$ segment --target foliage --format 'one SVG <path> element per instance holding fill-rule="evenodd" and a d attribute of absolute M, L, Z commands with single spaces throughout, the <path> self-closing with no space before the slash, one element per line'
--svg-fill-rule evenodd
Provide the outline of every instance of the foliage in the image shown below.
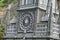
<path fill-rule="evenodd" d="M 14 0 L 0 0 L 0 7 L 2 7 L 6 6 Z"/>
<path fill-rule="evenodd" d="M 4 34 L 5 30 L 5 29 L 4 25 L 0 24 L 0 38 L 2 38 Z"/>

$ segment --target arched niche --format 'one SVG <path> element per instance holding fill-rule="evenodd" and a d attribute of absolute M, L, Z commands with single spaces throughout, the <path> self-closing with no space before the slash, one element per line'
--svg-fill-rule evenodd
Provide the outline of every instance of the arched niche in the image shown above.
<path fill-rule="evenodd" d="M 57 0 L 57 4 L 59 11 L 60 9 L 60 0 Z"/>

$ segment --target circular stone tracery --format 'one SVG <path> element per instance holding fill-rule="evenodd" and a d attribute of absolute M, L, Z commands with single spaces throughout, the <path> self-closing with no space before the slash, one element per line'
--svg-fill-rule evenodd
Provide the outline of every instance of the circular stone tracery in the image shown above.
<path fill-rule="evenodd" d="M 20 26 L 21 24 L 21 29 L 24 30 L 29 30 L 30 27 L 31 29 L 33 18 L 31 13 L 27 13 L 27 12 L 21 15 L 21 19 L 20 22 L 21 20 Z"/>

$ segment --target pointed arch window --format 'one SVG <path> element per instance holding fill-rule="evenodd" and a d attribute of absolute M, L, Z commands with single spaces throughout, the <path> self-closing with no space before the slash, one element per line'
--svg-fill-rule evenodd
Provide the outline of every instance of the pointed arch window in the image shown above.
<path fill-rule="evenodd" d="M 47 5 L 48 0 L 40 0 L 40 4 L 45 5 Z"/>
<path fill-rule="evenodd" d="M 27 0 L 27 4 L 33 4 L 34 2 L 34 0 Z"/>
<path fill-rule="evenodd" d="M 35 0 L 20 0 L 20 5 L 23 5 L 34 4 Z"/>

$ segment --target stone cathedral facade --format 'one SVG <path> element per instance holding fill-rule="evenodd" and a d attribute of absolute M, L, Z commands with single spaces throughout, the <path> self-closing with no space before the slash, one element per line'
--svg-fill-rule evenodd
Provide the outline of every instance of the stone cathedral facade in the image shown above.
<path fill-rule="evenodd" d="M 6 39 L 7 40 L 58 40 L 59 38 L 59 25 L 57 23 L 59 15 L 59 11 L 57 9 L 57 0 L 18 0 L 18 4 L 16 17 L 13 19 L 13 23 L 12 21 L 9 27 L 9 24 L 6 30 L 8 31 L 5 32 L 7 32 L 5 37 Z M 9 31 L 10 30 L 10 33 Z M 12 31 L 12 32 L 11 33 L 11 31 Z M 8 28 L 9 28 L 9 29 L 8 29 Z"/>

